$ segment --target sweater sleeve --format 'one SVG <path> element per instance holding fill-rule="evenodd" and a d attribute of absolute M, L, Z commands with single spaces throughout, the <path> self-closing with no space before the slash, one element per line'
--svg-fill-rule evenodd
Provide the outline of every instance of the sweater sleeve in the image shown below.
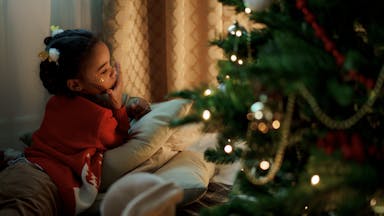
<path fill-rule="evenodd" d="M 127 113 L 126 106 L 122 106 L 120 109 L 116 110 L 113 111 L 113 114 L 116 119 L 118 124 L 117 129 L 119 131 L 123 133 L 127 133 L 129 128 L 130 128 L 130 120 Z"/>
<path fill-rule="evenodd" d="M 106 116 L 101 120 L 99 128 L 99 133 L 98 133 L 101 140 L 105 147 L 109 149 L 117 146 L 123 143 L 126 138 L 128 138 L 128 130 L 130 126 L 129 121 L 128 115 L 127 115 L 125 107 L 122 107 L 122 108 L 113 112 L 113 116 L 111 115 Z"/>

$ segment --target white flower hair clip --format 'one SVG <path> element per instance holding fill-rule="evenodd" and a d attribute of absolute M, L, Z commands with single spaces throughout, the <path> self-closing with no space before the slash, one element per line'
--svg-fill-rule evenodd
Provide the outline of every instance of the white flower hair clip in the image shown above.
<path fill-rule="evenodd" d="M 53 37 L 58 34 L 63 32 L 65 30 L 62 29 L 58 26 L 52 25 L 50 28 L 51 32 L 51 36 Z"/>
<path fill-rule="evenodd" d="M 58 66 L 58 61 L 60 54 L 59 50 L 55 48 L 49 48 L 49 50 L 47 51 L 45 50 L 39 53 L 39 58 L 40 56 L 41 61 L 44 61 L 48 59 L 49 62 L 55 62 Z"/>

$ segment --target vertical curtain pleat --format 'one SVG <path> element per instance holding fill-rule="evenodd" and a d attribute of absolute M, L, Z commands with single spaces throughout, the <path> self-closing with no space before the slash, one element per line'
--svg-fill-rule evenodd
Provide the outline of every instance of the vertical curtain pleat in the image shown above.
<path fill-rule="evenodd" d="M 229 9 L 224 10 L 221 4 L 216 1 L 196 0 L 132 0 L 128 1 L 122 0 L 104 0 L 103 12 L 103 30 L 105 39 L 111 48 L 114 59 L 122 63 L 122 70 L 127 93 L 134 96 L 141 96 L 153 102 L 162 101 L 167 94 L 173 91 L 197 86 L 203 83 L 210 84 L 216 84 L 217 69 L 216 64 L 217 60 L 223 58 L 222 51 L 209 45 L 209 41 L 222 34 L 226 34 L 225 26 L 232 23 L 235 19 L 233 10 Z"/>

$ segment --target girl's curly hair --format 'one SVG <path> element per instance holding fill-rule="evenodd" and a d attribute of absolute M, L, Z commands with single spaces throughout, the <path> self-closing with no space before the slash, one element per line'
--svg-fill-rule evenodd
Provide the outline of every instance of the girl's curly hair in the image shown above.
<path fill-rule="evenodd" d="M 56 48 L 60 53 L 57 63 L 45 60 L 40 63 L 40 78 L 44 86 L 50 94 L 72 96 L 75 94 L 67 86 L 67 80 L 77 78 L 90 53 L 95 45 L 100 40 L 90 32 L 82 29 L 76 29 L 74 30 L 66 30 L 52 37 L 50 36 L 45 38 L 44 41 L 47 51 L 51 48 Z"/>

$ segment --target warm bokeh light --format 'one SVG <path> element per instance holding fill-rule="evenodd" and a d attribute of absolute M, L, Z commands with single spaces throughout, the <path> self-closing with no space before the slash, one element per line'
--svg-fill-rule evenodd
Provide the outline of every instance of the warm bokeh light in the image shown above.
<path fill-rule="evenodd" d="M 280 121 L 276 120 L 275 119 L 272 123 L 272 127 L 275 129 L 276 129 L 280 128 L 280 124 L 281 126 Z"/>
<path fill-rule="evenodd" d="M 203 119 L 206 120 L 210 119 L 211 115 L 210 111 L 208 110 L 204 110 L 202 116 Z"/>
<path fill-rule="evenodd" d="M 263 133 L 267 133 L 268 132 L 268 128 L 266 124 L 263 122 L 259 123 L 258 126 L 259 131 L 261 131 Z"/>
<path fill-rule="evenodd" d="M 313 175 L 311 178 L 311 183 L 312 185 L 316 185 L 320 182 L 320 178 L 319 175 Z"/>
<path fill-rule="evenodd" d="M 212 93 L 211 89 L 206 89 L 204 92 L 204 96 L 208 96 L 212 94 Z"/>
<path fill-rule="evenodd" d="M 268 161 L 264 160 L 260 162 L 259 167 L 263 170 L 268 170 L 270 167 L 270 163 Z"/>
<path fill-rule="evenodd" d="M 263 113 L 260 111 L 256 111 L 254 114 L 254 118 L 258 120 L 262 119 L 263 117 Z"/>
<path fill-rule="evenodd" d="M 224 148 L 224 152 L 226 152 L 228 154 L 232 152 L 233 151 L 233 147 L 232 146 L 228 144 L 228 146 L 227 144 Z"/>
<path fill-rule="evenodd" d="M 233 54 L 230 56 L 230 60 L 234 62 L 237 60 L 237 56 L 234 54 Z"/>

